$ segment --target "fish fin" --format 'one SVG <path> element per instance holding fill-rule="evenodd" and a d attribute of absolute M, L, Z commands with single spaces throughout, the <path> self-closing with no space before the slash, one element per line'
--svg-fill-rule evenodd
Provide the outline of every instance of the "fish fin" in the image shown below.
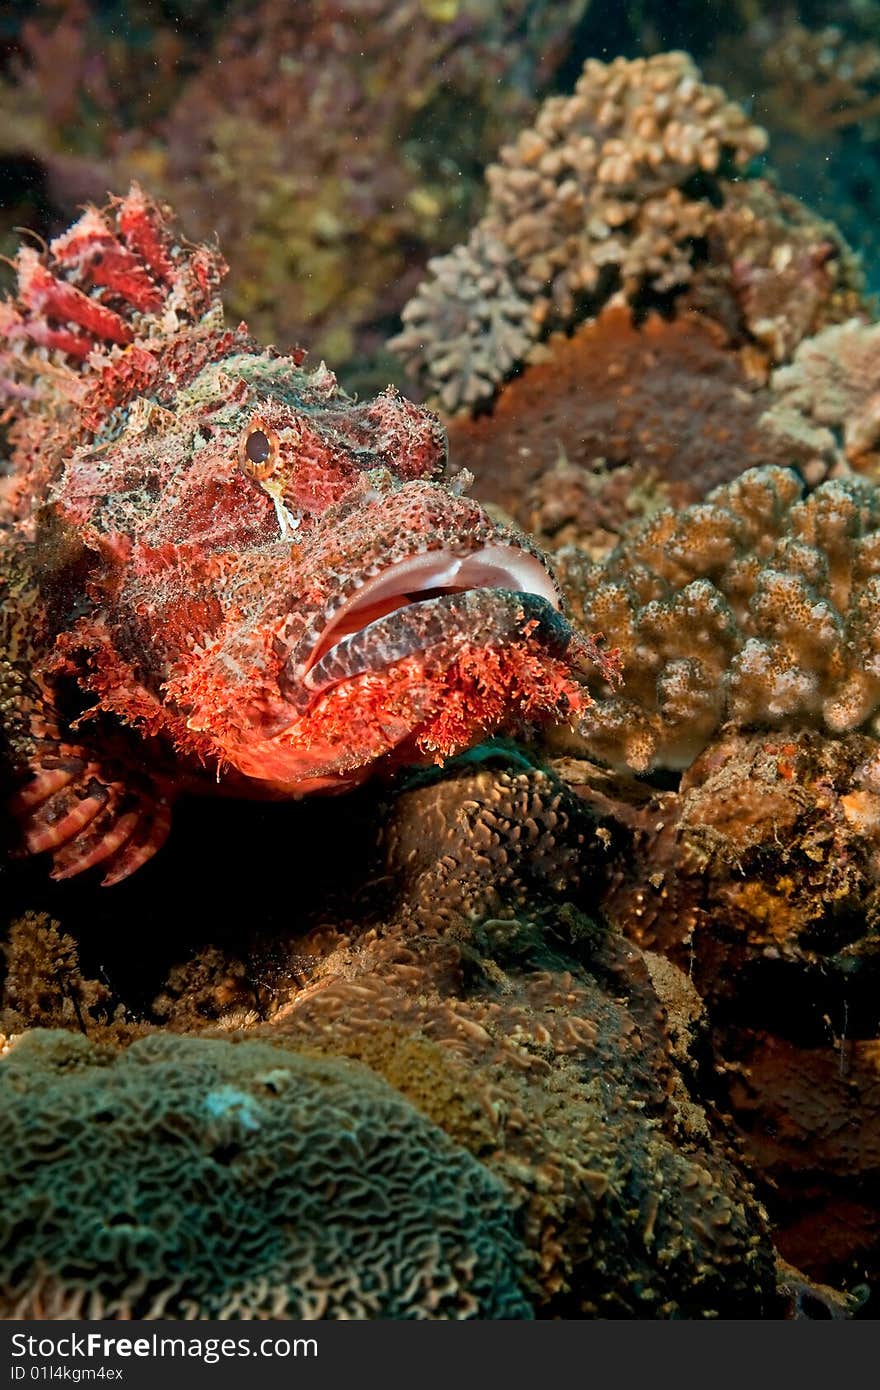
<path fill-rule="evenodd" d="M 21 412 L 55 414 L 60 400 L 88 414 L 90 396 L 101 395 L 102 380 L 111 366 L 134 392 L 148 388 L 156 352 L 183 330 L 202 324 L 222 326 L 219 286 L 228 268 L 215 246 L 189 243 L 175 229 L 170 210 L 148 197 L 136 183 L 124 197 L 111 200 L 102 210 L 89 205 L 75 224 L 42 250 L 26 243 L 15 256 L 16 286 L 12 295 L 0 301 L 0 400 L 12 418 Z"/>
<path fill-rule="evenodd" d="M 84 749 L 76 745 L 47 743 L 30 760 L 31 777 L 14 796 L 10 807 L 20 826 L 23 850 L 29 854 L 51 853 L 53 865 L 51 877 L 63 880 L 100 865 L 104 872 L 103 883 L 108 886 L 132 874 L 163 845 L 171 825 L 171 804 L 169 795 L 140 773 L 127 777 L 121 771 L 103 766 Z"/>

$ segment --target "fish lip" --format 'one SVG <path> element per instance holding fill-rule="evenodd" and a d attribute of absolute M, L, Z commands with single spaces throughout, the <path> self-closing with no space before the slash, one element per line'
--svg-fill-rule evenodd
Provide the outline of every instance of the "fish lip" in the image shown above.
<path fill-rule="evenodd" d="M 306 676 L 298 699 L 306 707 L 334 686 L 362 675 L 379 673 L 418 653 L 429 661 L 436 656 L 447 667 L 468 647 L 492 648 L 529 637 L 536 638 L 550 651 L 561 653 L 568 649 L 572 634 L 567 622 L 546 596 L 524 591 L 486 587 L 464 589 L 408 603 L 345 635 L 312 666 Z"/>
<path fill-rule="evenodd" d="M 315 699 L 314 683 L 309 678 L 312 671 L 339 644 L 374 624 L 370 618 L 359 628 L 350 626 L 359 611 L 366 613 L 380 601 L 407 600 L 384 617 L 408 607 L 422 606 L 420 592 L 432 598 L 491 591 L 543 599 L 549 608 L 561 613 L 563 598 L 543 557 L 517 540 L 501 534 L 465 551 L 452 539 L 447 545 L 413 553 L 390 564 L 357 587 L 310 638 L 304 650 L 302 641 L 289 655 L 282 672 L 282 688 L 286 697 L 298 706 Z M 338 643 L 330 640 L 338 632 Z"/>

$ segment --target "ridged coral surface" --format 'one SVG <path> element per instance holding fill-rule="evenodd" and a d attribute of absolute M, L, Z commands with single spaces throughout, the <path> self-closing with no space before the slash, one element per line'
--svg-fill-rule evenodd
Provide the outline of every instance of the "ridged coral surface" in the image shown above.
<path fill-rule="evenodd" d="M 116 1057 L 76 1035 L 38 1031 L 21 1040 L 0 1066 L 0 1243 L 7 1253 L 0 1279 L 0 1311 L 5 1317 L 36 1317 L 56 1299 L 86 1315 L 161 1318 L 525 1317 L 530 1310 L 521 1288 L 522 1249 L 506 1187 L 379 1079 L 354 1063 L 298 1057 L 263 1043 L 165 1037 L 147 1037 Z"/>

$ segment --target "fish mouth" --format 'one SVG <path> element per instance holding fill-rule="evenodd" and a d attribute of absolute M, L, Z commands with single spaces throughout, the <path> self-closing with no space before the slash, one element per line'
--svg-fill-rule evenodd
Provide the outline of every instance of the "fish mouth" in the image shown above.
<path fill-rule="evenodd" d="M 572 633 L 561 613 L 561 597 L 553 579 L 543 562 L 524 548 L 492 542 L 464 556 L 445 549 L 429 551 L 395 563 L 360 586 L 335 613 L 301 661 L 289 660 L 284 673 L 285 693 L 302 712 L 332 686 L 368 672 L 380 672 L 417 653 L 449 665 L 464 646 L 494 646 L 530 635 L 540 638 L 551 650 L 565 651 Z"/>

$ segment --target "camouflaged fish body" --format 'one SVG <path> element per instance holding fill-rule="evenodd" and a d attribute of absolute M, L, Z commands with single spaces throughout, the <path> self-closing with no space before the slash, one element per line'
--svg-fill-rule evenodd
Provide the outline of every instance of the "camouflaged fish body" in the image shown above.
<path fill-rule="evenodd" d="M 354 402 L 324 366 L 306 372 L 300 351 L 284 357 L 223 324 L 218 288 L 225 267 L 215 249 L 185 243 L 162 210 L 135 188 L 102 211 L 91 208 L 45 251 L 23 246 L 17 257 L 18 291 L 0 306 L 0 398 L 5 401 L 13 459 L 2 485 L 0 700 L 7 758 L 19 783 L 13 803 L 28 850 L 51 852 L 56 878 L 101 864 L 105 883 L 125 878 L 156 851 L 168 832 L 171 802 L 182 789 L 282 797 L 350 786 L 379 764 L 445 756 L 491 730 L 569 714 L 588 698 L 571 673 L 574 659 L 602 660 L 591 644 L 571 635 L 545 561 L 526 539 L 495 524 L 480 506 L 443 481 L 446 439 L 436 416 L 389 389 L 371 401 Z"/>

